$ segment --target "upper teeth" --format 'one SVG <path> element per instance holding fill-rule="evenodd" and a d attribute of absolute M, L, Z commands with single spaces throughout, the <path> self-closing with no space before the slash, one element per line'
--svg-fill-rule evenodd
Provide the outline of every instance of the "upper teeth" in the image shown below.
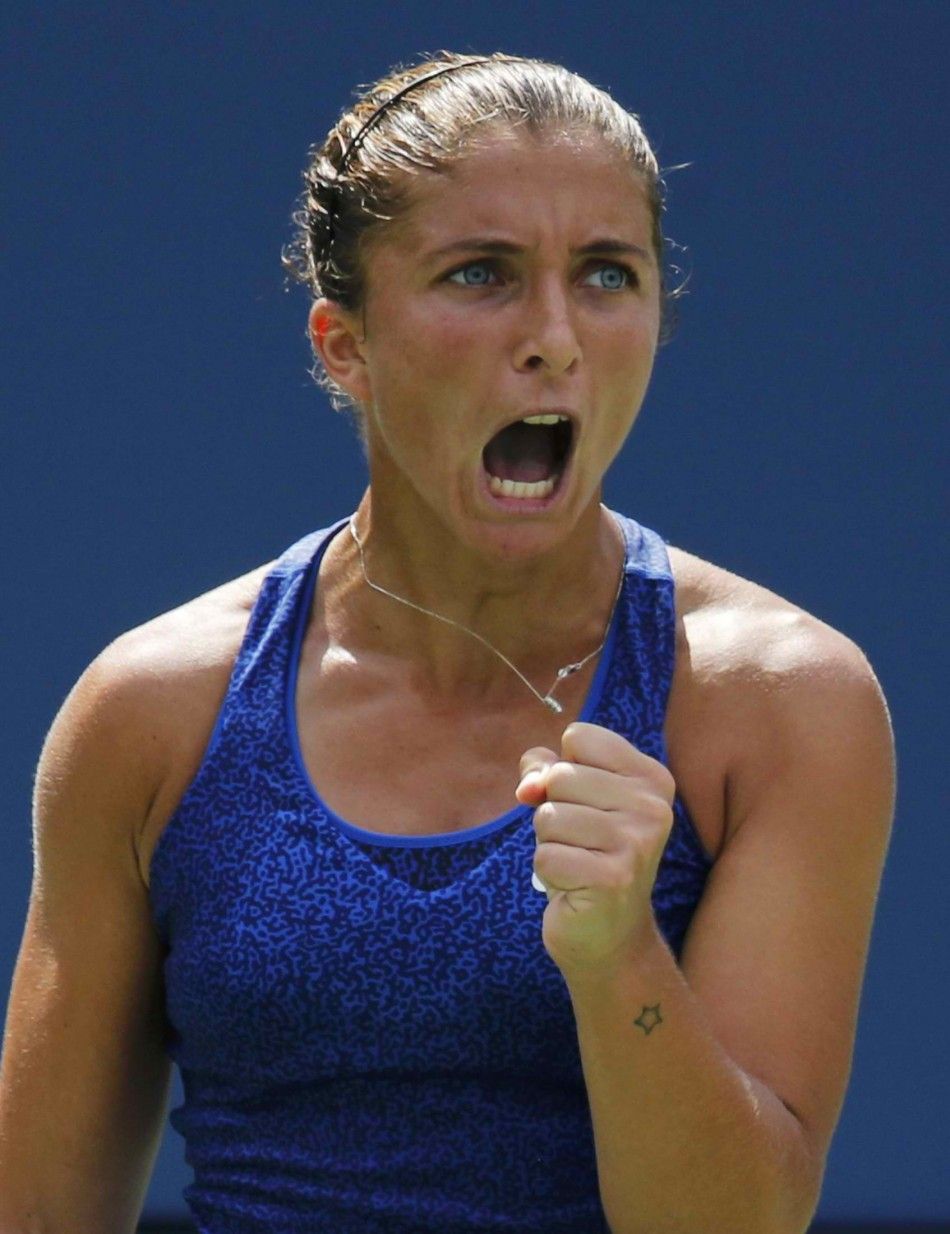
<path fill-rule="evenodd" d="M 549 425 L 568 420 L 569 416 L 558 414 L 543 414 L 535 416 L 525 417 L 523 423 Z"/>

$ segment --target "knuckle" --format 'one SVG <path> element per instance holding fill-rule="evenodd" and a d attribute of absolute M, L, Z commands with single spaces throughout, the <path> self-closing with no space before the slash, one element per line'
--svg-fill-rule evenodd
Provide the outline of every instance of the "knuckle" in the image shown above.
<path fill-rule="evenodd" d="M 549 788 L 556 790 L 565 788 L 576 780 L 576 770 L 575 765 L 566 761 L 557 761 L 550 766 L 548 774 L 547 784 Z"/>
<path fill-rule="evenodd" d="M 665 796 L 660 796 L 659 793 L 651 792 L 647 799 L 650 804 L 651 811 L 659 818 L 665 818 L 667 814 L 672 814 L 672 807 Z"/>
<path fill-rule="evenodd" d="M 670 803 L 666 798 L 651 793 L 645 800 L 647 811 L 650 818 L 664 823 L 672 819 L 673 813 L 672 807 Z"/>

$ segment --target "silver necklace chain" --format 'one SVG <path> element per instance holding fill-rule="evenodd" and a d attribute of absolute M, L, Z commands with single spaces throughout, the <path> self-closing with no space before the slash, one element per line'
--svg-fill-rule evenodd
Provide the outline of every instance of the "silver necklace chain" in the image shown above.
<path fill-rule="evenodd" d="M 562 680 L 581 670 L 593 657 L 598 655 L 605 645 L 620 595 L 624 576 L 624 565 L 622 564 L 612 608 L 608 618 L 603 641 L 595 650 L 578 662 L 569 663 L 560 668 L 547 694 L 541 695 L 509 659 L 488 642 L 483 636 L 454 620 L 443 616 L 403 598 L 370 581 L 366 571 L 363 546 L 356 532 L 354 513 L 349 522 L 349 528 L 358 548 L 364 580 L 372 589 L 422 613 L 454 626 L 473 636 L 503 661 L 524 683 L 538 699 L 555 713 L 561 713 L 564 707 L 551 696 Z"/>

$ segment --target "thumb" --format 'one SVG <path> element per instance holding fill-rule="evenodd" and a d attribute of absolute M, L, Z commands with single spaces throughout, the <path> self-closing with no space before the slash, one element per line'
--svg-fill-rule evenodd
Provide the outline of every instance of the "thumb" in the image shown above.
<path fill-rule="evenodd" d="M 525 752 L 521 759 L 519 771 L 520 779 L 515 792 L 516 799 L 523 804 L 537 805 L 546 800 L 547 768 L 558 761 L 558 755 L 552 750 L 542 747 L 535 747 Z"/>

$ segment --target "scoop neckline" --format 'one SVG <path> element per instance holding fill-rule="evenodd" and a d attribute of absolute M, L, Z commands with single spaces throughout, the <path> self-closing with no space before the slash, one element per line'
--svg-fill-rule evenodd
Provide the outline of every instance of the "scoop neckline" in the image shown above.
<path fill-rule="evenodd" d="M 296 696 L 302 643 L 307 617 L 311 611 L 321 561 L 330 544 L 350 522 L 351 514 L 330 527 L 306 566 L 293 620 L 294 627 L 284 686 L 284 721 L 285 733 L 302 787 L 319 810 L 345 834 L 361 842 L 387 847 L 413 848 L 436 847 L 473 842 L 507 826 L 517 819 L 533 815 L 533 807 L 520 805 L 492 820 L 463 829 L 429 835 L 393 835 L 369 830 L 342 817 L 325 802 L 303 759 L 297 721 Z M 599 707 L 607 675 L 612 662 L 623 604 L 617 601 L 602 651 L 578 720 L 590 723 Z M 624 584 L 634 565 L 635 551 L 627 521 L 608 509 L 623 535 L 625 552 L 624 563 Z"/>

